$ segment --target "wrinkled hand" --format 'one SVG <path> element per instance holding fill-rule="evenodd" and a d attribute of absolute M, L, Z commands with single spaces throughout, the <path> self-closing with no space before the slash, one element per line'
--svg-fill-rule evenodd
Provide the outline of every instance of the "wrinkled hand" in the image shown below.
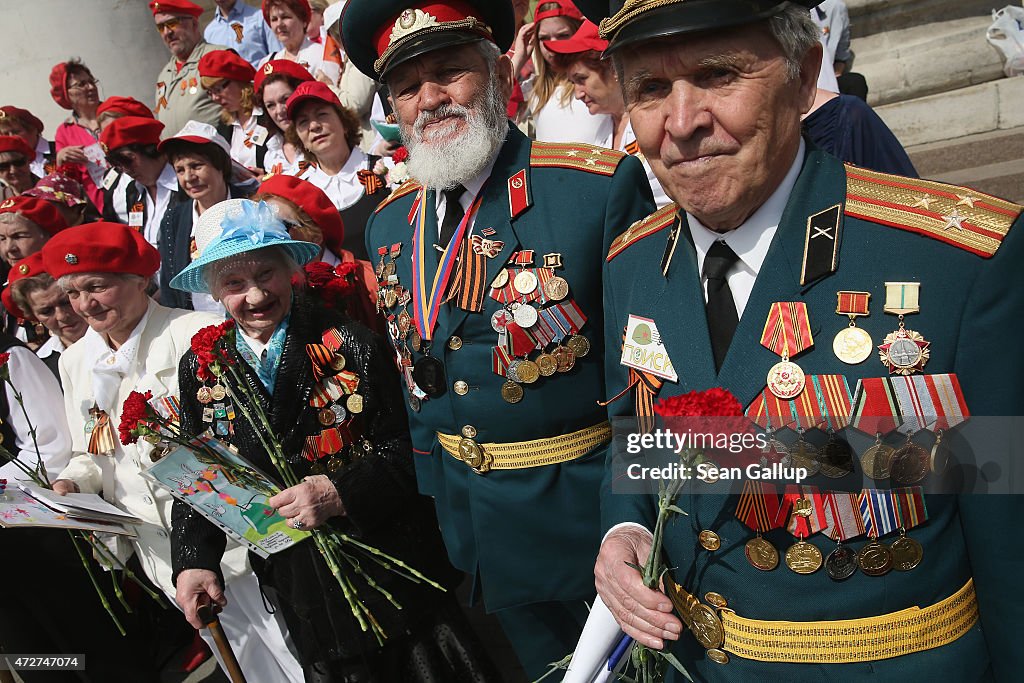
<path fill-rule="evenodd" d="M 87 164 L 88 160 L 81 145 L 67 146 L 58 151 L 56 161 L 58 166 L 66 163 Z"/>
<path fill-rule="evenodd" d="M 512 55 L 513 77 L 518 78 L 519 74 L 530 55 L 534 35 L 536 31 L 536 22 L 523 24 L 517 35 L 512 48 L 514 54 Z"/>
<path fill-rule="evenodd" d="M 315 475 L 306 478 L 298 485 L 288 488 L 268 500 L 269 504 L 288 520 L 288 524 L 293 527 L 297 521 L 301 523 L 300 529 L 308 530 L 318 527 L 332 517 L 345 515 L 345 510 L 337 490 L 329 478 L 323 475 Z"/>
<path fill-rule="evenodd" d="M 52 483 L 52 490 L 60 495 L 66 495 L 70 493 L 79 493 L 80 491 L 79 487 L 74 481 L 67 479 L 58 479 Z"/>
<path fill-rule="evenodd" d="M 176 601 L 183 611 L 188 622 L 196 629 L 201 629 L 206 626 L 198 616 L 197 612 L 200 607 L 209 603 L 213 603 L 223 609 L 227 604 L 227 600 L 214 572 L 206 569 L 188 569 L 182 571 L 178 576 L 176 582 Z"/>
<path fill-rule="evenodd" d="M 624 527 L 611 532 L 601 545 L 595 568 L 595 576 L 597 591 L 626 634 L 648 647 L 659 649 L 664 648 L 664 639 L 677 640 L 682 629 L 682 622 L 672 614 L 672 605 L 668 597 L 662 592 L 649 589 L 644 585 L 641 574 L 627 563 L 643 566 L 650 551 L 653 536 L 647 530 L 634 527 Z"/>

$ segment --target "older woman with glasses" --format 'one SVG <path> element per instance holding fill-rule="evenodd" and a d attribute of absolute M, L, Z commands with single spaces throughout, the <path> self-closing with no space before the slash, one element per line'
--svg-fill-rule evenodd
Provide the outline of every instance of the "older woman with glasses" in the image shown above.
<path fill-rule="evenodd" d="M 0 135 L 0 179 L 8 185 L 16 194 L 26 191 L 35 185 L 39 178 L 33 174 L 30 168 L 30 164 L 35 155 L 34 151 L 26 144 L 22 138 L 12 135 Z"/>
<path fill-rule="evenodd" d="M 58 105 L 72 112 L 71 116 L 56 129 L 55 138 L 58 165 L 71 163 L 82 166 L 87 172 L 84 183 L 87 194 L 98 210 L 103 210 L 102 179 L 108 167 L 99 143 L 100 129 L 97 118 L 97 110 L 101 102 L 98 88 L 99 82 L 80 60 L 74 59 L 54 65 L 50 75 L 51 96 Z"/>

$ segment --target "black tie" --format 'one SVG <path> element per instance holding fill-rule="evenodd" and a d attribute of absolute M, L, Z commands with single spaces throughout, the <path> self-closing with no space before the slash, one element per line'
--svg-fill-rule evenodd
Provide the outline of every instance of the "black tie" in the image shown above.
<path fill-rule="evenodd" d="M 737 309 L 726 278 L 729 271 L 738 260 L 736 253 L 723 241 L 715 241 L 706 255 L 702 272 L 707 279 L 707 295 L 706 314 L 716 369 L 720 370 L 738 323 Z"/>
<path fill-rule="evenodd" d="M 439 245 L 442 250 L 446 248 L 454 235 L 457 228 L 464 217 L 465 212 L 459 200 L 462 195 L 466 192 L 466 188 L 460 184 L 451 189 L 443 190 L 442 194 L 445 198 L 445 212 L 440 231 L 439 240 Z"/>

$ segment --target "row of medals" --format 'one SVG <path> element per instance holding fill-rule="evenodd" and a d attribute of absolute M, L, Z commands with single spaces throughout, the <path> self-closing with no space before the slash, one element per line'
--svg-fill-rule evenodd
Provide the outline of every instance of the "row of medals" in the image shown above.
<path fill-rule="evenodd" d="M 541 377 L 548 377 L 558 373 L 566 373 L 573 369 L 577 359 L 582 358 L 590 352 L 590 342 L 583 335 L 575 334 L 567 337 L 564 347 L 560 344 L 549 353 L 544 351 L 532 361 L 527 357 L 511 361 L 506 371 L 506 381 L 501 388 L 501 396 L 507 403 L 514 404 L 520 402 L 524 396 L 523 384 L 533 384 Z M 492 314 L 491 325 L 495 332 L 502 332 L 502 318 L 510 314 L 520 328 L 528 329 L 538 322 L 538 310 L 533 304 L 515 301 Z M 524 297 L 532 294 L 540 284 L 535 274 L 524 269 L 512 278 L 513 288 Z M 568 281 L 556 275 L 544 284 L 544 292 L 551 301 L 564 301 L 569 293 Z M 502 289 L 508 284 L 510 277 L 508 268 L 502 268 L 490 285 L 492 289 Z"/>
<path fill-rule="evenodd" d="M 364 406 L 364 400 L 361 394 L 354 392 L 344 396 L 344 406 L 341 397 L 324 407 L 317 410 L 317 420 L 324 430 L 346 422 L 354 420 L 355 416 L 363 412 Z M 342 448 L 336 453 L 329 453 L 325 465 L 322 458 L 315 460 L 310 469 L 311 474 L 335 473 L 347 465 L 351 461 L 357 459 L 361 454 L 357 448 L 351 448 L 347 460 L 343 455 L 346 444 L 342 444 Z M 346 366 L 346 359 L 341 353 L 335 353 L 327 366 L 335 373 L 341 372 Z M 370 450 L 372 446 L 368 441 L 363 440 L 363 450 Z M 316 408 L 311 398 L 310 406 Z"/>

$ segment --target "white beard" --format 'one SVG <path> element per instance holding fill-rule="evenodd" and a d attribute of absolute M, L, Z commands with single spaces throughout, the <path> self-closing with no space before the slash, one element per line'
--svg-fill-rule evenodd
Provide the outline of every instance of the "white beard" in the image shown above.
<path fill-rule="evenodd" d="M 421 112 L 412 127 L 402 124 L 401 135 L 409 153 L 407 164 L 409 175 L 429 189 L 446 190 L 467 182 L 479 175 L 488 166 L 503 143 L 508 131 L 506 114 L 496 80 L 492 78 L 487 88 L 468 108 L 454 103 L 443 105 L 434 110 Z M 441 137 L 441 140 L 428 142 L 423 139 L 424 126 L 430 121 L 447 116 L 460 117 L 465 123 L 466 131 L 454 137 L 448 137 L 445 129 L 458 125 L 458 120 L 431 132 L 431 137 Z"/>

